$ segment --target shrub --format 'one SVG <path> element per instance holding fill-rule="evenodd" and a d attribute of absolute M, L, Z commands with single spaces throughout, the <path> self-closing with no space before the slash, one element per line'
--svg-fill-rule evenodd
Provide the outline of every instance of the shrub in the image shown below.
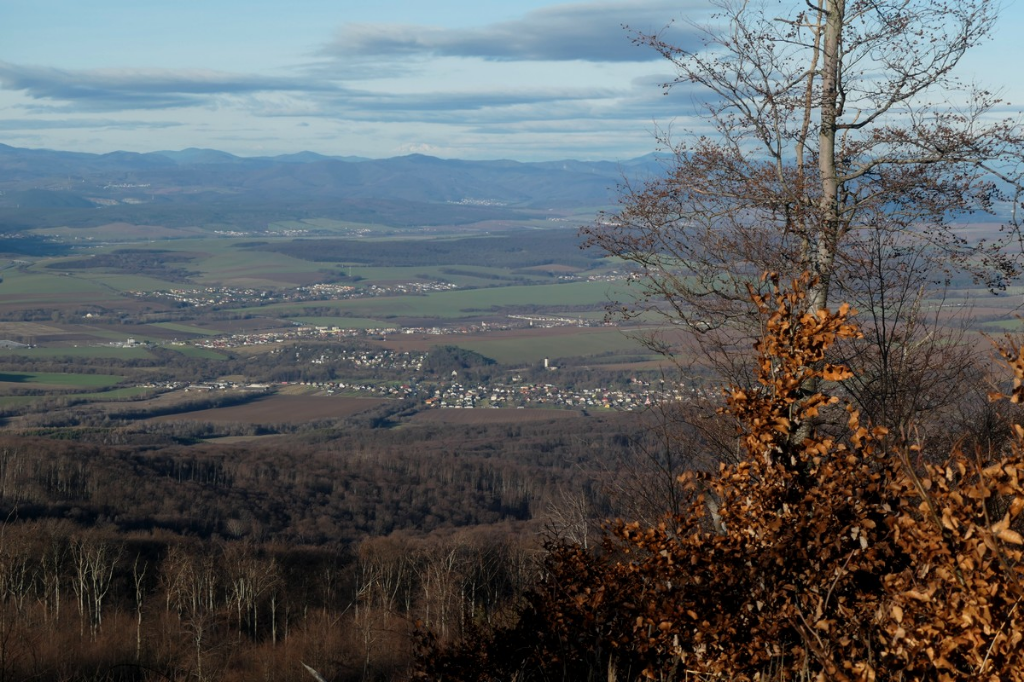
<path fill-rule="evenodd" d="M 652 527 L 620 521 L 611 523 L 600 551 L 563 543 L 549 544 L 544 579 L 536 586 L 516 626 L 475 634 L 455 646 L 440 647 L 427 635 L 423 637 L 418 675 L 434 680 L 673 679 L 730 680 L 1024 680 L 1022 531 L 1024 503 L 1024 428 L 1016 426 L 1004 452 L 953 450 L 942 464 L 921 464 L 911 438 L 866 425 L 827 390 L 851 375 L 847 368 L 826 363 L 826 350 L 837 339 L 858 334 L 849 309 L 806 311 L 806 278 L 784 291 L 776 281 L 773 296 L 753 296 L 763 321 L 756 390 L 726 390 L 724 414 L 738 419 L 743 457 L 713 474 L 685 474 L 680 480 L 690 494 L 689 510 Z M 1016 377 L 1009 401 L 1024 402 L 1024 351 L 1000 350 Z"/>

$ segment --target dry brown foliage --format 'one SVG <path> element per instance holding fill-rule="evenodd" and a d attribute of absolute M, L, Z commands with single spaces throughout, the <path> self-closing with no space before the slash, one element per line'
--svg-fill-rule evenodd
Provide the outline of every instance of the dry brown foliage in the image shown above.
<path fill-rule="evenodd" d="M 690 509 L 655 526 L 618 522 L 611 526 L 601 552 L 562 543 L 549 548 L 548 573 L 516 627 L 471 637 L 461 646 L 443 650 L 427 645 L 420 674 L 431 679 L 474 680 L 608 679 L 612 669 L 620 680 L 648 679 L 879 681 L 1024 680 L 1022 531 L 1024 503 L 1024 428 L 1016 425 L 1005 452 L 953 450 L 942 465 L 920 463 L 915 446 L 894 445 L 884 428 L 862 424 L 855 409 L 842 409 L 826 389 L 850 375 L 847 368 L 824 363 L 825 351 L 836 339 L 857 334 L 848 310 L 806 312 L 806 278 L 785 292 L 775 283 L 774 294 L 753 298 L 764 320 L 756 389 L 727 391 L 725 411 L 741 421 L 744 458 L 711 474 L 688 474 L 682 478 L 692 495 Z M 1016 379 L 1009 400 L 1024 401 L 1024 350 L 1001 350 Z M 839 436 L 825 436 L 816 422 L 837 417 L 846 424 Z"/>

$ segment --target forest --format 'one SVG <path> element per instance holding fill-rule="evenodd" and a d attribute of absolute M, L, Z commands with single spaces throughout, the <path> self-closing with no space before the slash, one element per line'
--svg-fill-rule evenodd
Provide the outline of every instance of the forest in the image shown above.
<path fill-rule="evenodd" d="M 0 500 L 4 504 L 0 564 L 0 679 L 308 679 L 303 662 L 331 680 L 394 679 L 408 674 L 416 626 L 435 628 L 444 641 L 454 640 L 476 623 L 504 623 L 537 574 L 537 558 L 544 536 L 586 536 L 594 519 L 626 504 L 643 506 L 640 471 L 623 477 L 628 453 L 642 447 L 645 436 L 632 419 L 595 418 L 497 425 L 428 425 L 398 429 L 373 428 L 363 419 L 256 445 L 178 445 L 173 421 L 156 431 L 118 443 L 118 432 L 77 433 L 75 441 L 51 437 L 6 437 L 0 455 Z"/>

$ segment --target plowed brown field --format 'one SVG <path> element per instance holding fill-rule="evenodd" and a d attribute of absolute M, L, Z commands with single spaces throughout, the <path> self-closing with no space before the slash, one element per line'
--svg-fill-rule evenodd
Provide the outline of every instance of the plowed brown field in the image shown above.
<path fill-rule="evenodd" d="M 151 421 L 169 421 L 192 420 L 201 422 L 262 424 L 291 423 L 322 419 L 340 418 L 360 413 L 386 402 L 382 399 L 362 398 L 305 396 L 275 396 L 262 398 L 246 404 L 226 407 L 171 414 L 153 418 Z"/>

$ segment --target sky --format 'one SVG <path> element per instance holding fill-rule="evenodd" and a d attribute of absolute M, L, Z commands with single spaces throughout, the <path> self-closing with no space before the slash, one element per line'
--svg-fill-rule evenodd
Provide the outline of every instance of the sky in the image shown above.
<path fill-rule="evenodd" d="M 659 33 L 675 45 L 695 45 L 692 24 L 706 22 L 713 8 L 708 0 L 626 0 L 615 2 L 561 2 L 549 0 L 95 0 L 0 0 L 0 142 L 14 146 L 100 153 L 119 150 L 141 152 L 199 147 L 219 149 L 244 157 L 310 151 L 330 155 L 381 158 L 420 152 L 445 158 L 540 160 L 625 160 L 655 151 L 657 130 L 684 130 L 699 126 L 695 93 L 677 87 L 665 95 L 660 84 L 673 80 L 673 66 L 651 49 L 633 45 L 630 32 Z M 1007 0 L 993 41 L 970 54 L 964 65 L 967 76 L 1024 96 L 1020 67 L 1024 60 L 1024 0 Z"/>

